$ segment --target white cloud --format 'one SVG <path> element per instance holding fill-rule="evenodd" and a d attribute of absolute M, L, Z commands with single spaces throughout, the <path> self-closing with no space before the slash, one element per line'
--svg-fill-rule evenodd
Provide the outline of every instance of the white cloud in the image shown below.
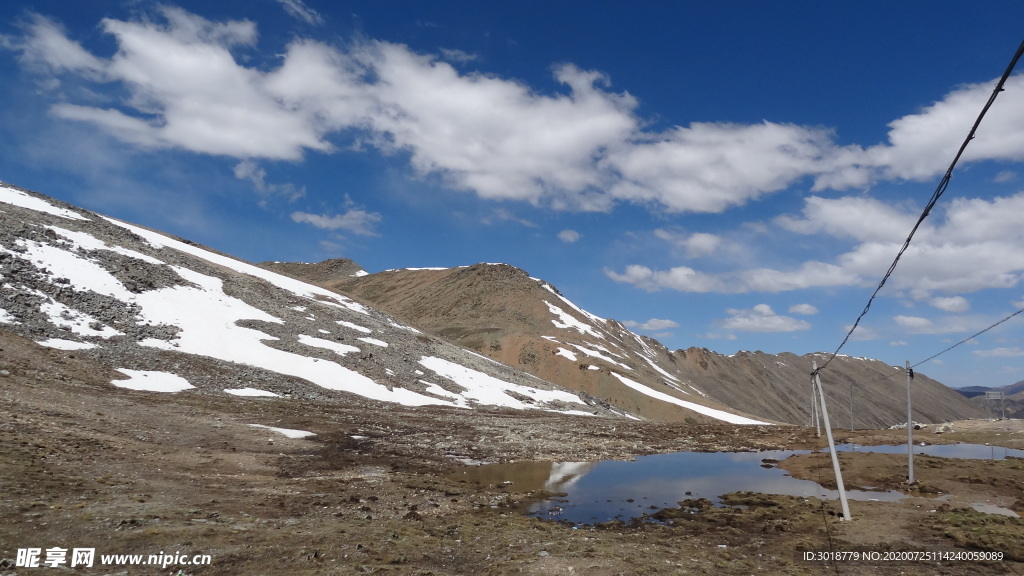
<path fill-rule="evenodd" d="M 679 327 L 678 323 L 673 320 L 652 318 L 647 321 L 642 323 L 635 321 L 626 321 L 622 322 L 626 327 L 633 329 L 638 329 L 648 331 L 652 331 L 663 330 L 669 328 L 674 328 Z"/>
<path fill-rule="evenodd" d="M 41 73 L 54 74 L 64 72 L 73 72 L 81 74 L 90 79 L 101 79 L 105 64 L 69 38 L 61 26 L 45 17 L 37 14 L 31 14 L 24 26 L 27 33 L 21 38 L 0 35 L 0 46 L 20 52 L 19 62 L 27 68 Z"/>
<path fill-rule="evenodd" d="M 529 220 L 520 217 L 511 211 L 505 208 L 497 208 L 492 211 L 490 215 L 481 219 L 481 222 L 485 224 L 492 224 L 494 220 L 501 221 L 511 221 L 527 227 L 537 227 L 537 224 Z"/>
<path fill-rule="evenodd" d="M 851 340 L 856 341 L 870 341 L 877 340 L 881 338 L 880 334 L 876 330 L 862 324 L 858 324 L 857 327 L 851 335 Z M 843 330 L 847 332 L 853 327 L 852 323 L 851 325 L 844 326 Z"/>
<path fill-rule="evenodd" d="M 734 334 L 725 334 L 725 335 L 717 333 L 707 333 L 702 335 L 698 335 L 702 338 L 713 340 L 738 340 L 738 337 Z"/>
<path fill-rule="evenodd" d="M 775 218 L 775 223 L 784 229 L 801 234 L 813 234 L 826 233 L 837 238 L 848 238 L 864 242 L 881 243 L 903 242 L 919 215 L 908 211 L 902 211 L 879 200 L 860 196 L 854 196 L 835 198 L 826 198 L 811 196 L 806 199 L 801 217 L 786 215 Z"/>
<path fill-rule="evenodd" d="M 1015 181 L 1017 178 L 1017 172 L 1008 170 L 1004 170 L 999 172 L 993 179 L 993 182 L 998 183 L 1006 183 Z"/>
<path fill-rule="evenodd" d="M 689 292 L 728 292 L 727 288 L 718 278 L 713 275 L 702 273 L 688 267 L 676 267 L 666 271 L 656 271 L 641 265 L 629 265 L 622 274 L 606 269 L 605 273 L 608 277 L 617 282 L 631 284 L 639 288 L 650 291 L 656 291 L 666 288 Z"/>
<path fill-rule="evenodd" d="M 968 334 L 976 331 L 990 323 L 989 318 L 963 316 L 959 315 L 942 317 L 934 320 L 918 316 L 898 315 L 893 318 L 897 325 L 903 328 L 910 334 L 952 334 L 961 333 Z"/>
<path fill-rule="evenodd" d="M 859 278 L 837 266 L 819 262 L 806 262 L 795 272 L 785 272 L 768 269 L 755 269 L 713 274 L 701 272 L 689 267 L 682 266 L 663 271 L 657 271 L 642 265 L 629 265 L 622 274 L 606 269 L 604 274 L 617 282 L 628 283 L 645 290 L 652 291 L 671 289 L 685 292 L 706 293 L 711 292 L 720 293 L 777 292 L 814 287 L 851 285 L 859 282 Z"/>
<path fill-rule="evenodd" d="M 907 346 L 908 344 L 906 341 L 902 340 L 896 340 L 894 341 L 889 342 L 889 346 L 898 347 Z"/>
<path fill-rule="evenodd" d="M 834 166 L 815 178 L 814 190 L 865 187 L 875 181 L 897 179 L 922 181 L 944 173 L 996 85 L 994 81 L 965 85 L 952 90 L 940 100 L 918 112 L 893 120 L 889 125 L 888 142 L 861 149 L 850 147 L 832 159 Z M 985 117 L 984 130 L 967 148 L 961 162 L 984 160 L 1024 160 L 1024 108 L 1015 105 L 1005 96 L 996 101 Z M 1024 86 L 1024 74 L 1009 77 L 1004 87 L 1007 93 L 1018 93 Z"/>
<path fill-rule="evenodd" d="M 477 59 L 476 55 L 457 49 L 451 49 L 441 48 L 440 51 L 445 60 L 452 62 L 465 63 L 473 61 Z"/>
<path fill-rule="evenodd" d="M 567 229 L 559 232 L 557 236 L 562 242 L 569 243 L 573 243 L 578 241 L 582 237 L 578 231 Z"/>
<path fill-rule="evenodd" d="M 613 196 L 641 203 L 656 203 L 675 211 L 718 212 L 789 186 L 801 178 L 820 170 L 822 158 L 836 151 L 830 131 L 798 126 L 765 122 L 756 126 L 724 123 L 695 123 L 687 127 L 678 127 L 664 134 L 648 134 L 638 141 L 612 150 L 605 163 L 622 176 L 611 187 Z"/>
<path fill-rule="evenodd" d="M 628 137 L 635 130 L 637 122 L 630 112 L 636 103 L 629 95 L 615 95 L 597 87 L 608 82 L 603 76 L 567 65 L 557 68 L 555 78 L 570 90 L 568 95 L 540 96 L 522 84 L 481 75 L 459 75 L 449 64 L 409 52 L 408 48 L 378 42 L 373 52 L 373 67 L 380 80 L 374 86 L 374 95 L 388 106 L 389 114 L 377 114 L 371 119 L 379 147 L 405 150 L 411 154 L 412 167 L 420 174 L 440 174 L 451 187 L 474 191 L 484 198 L 523 200 L 533 202 L 546 200 L 556 207 L 589 210 L 606 210 L 612 200 L 598 190 L 606 188 L 608 174 L 596 169 L 594 158 L 605 148 Z"/>
<path fill-rule="evenodd" d="M 960 296 L 956 296 L 952 297 L 934 297 L 929 303 L 933 306 L 941 310 L 952 313 L 959 313 L 964 312 L 970 309 L 970 303 L 964 298 Z"/>
<path fill-rule="evenodd" d="M 290 202 L 306 196 L 305 186 L 300 188 L 290 183 L 282 184 L 271 184 L 266 182 L 266 171 L 255 162 L 251 160 L 244 160 L 236 165 L 233 172 L 236 178 L 250 181 L 258 192 L 263 196 L 278 195 L 285 196 Z"/>
<path fill-rule="evenodd" d="M 790 317 L 777 315 L 768 304 L 759 304 L 750 309 L 729 309 L 725 311 L 731 316 L 721 322 L 726 329 L 748 332 L 790 332 L 806 330 L 812 327 L 810 323 Z"/>
<path fill-rule="evenodd" d="M 889 145 L 872 147 L 868 152 L 883 171 L 883 177 L 923 180 L 941 174 L 945 171 L 994 88 L 994 81 L 967 85 L 952 91 L 942 99 L 916 114 L 907 115 L 890 123 Z M 996 101 L 985 117 L 983 137 L 977 137 L 965 151 L 963 161 L 982 159 L 1024 160 L 1024 108 L 1013 105 L 1013 99 L 1004 98 Z M 1024 87 L 1024 76 L 1018 75 L 1007 79 L 1005 89 L 1008 94 L 1019 93 Z"/>
<path fill-rule="evenodd" d="M 257 36 L 255 24 L 247 21 L 214 23 L 176 8 L 165 7 L 161 11 L 165 25 L 148 22 L 126 22 L 106 18 L 102 23 L 103 30 L 117 39 L 118 53 L 109 60 L 92 59 L 89 70 L 100 69 L 105 80 L 122 84 L 130 95 L 117 106 L 102 108 L 63 103 L 53 106 L 53 112 L 57 117 L 91 123 L 127 142 L 149 148 L 176 147 L 199 153 L 249 158 L 299 159 L 304 149 L 330 151 L 333 147 L 321 137 L 326 130 L 316 127 L 310 115 L 297 113 L 282 104 L 280 96 L 268 89 L 266 74 L 238 65 L 231 51 L 253 47 Z M 33 54 L 46 55 L 45 50 L 38 47 Z"/>
<path fill-rule="evenodd" d="M 640 264 L 628 265 L 623 273 L 606 270 L 606 274 L 615 281 L 632 284 L 648 291 L 668 289 L 690 292 L 744 293 L 749 292 L 774 292 L 821 287 L 869 285 L 878 281 L 898 252 L 919 214 L 918 209 L 898 209 L 869 198 L 853 197 L 830 199 L 811 197 L 806 199 L 803 215 L 776 218 L 774 222 L 783 229 L 806 234 L 823 234 L 854 243 L 852 249 L 839 255 L 834 262 L 807 261 L 788 271 L 765 268 L 710 273 L 683 266 L 656 271 Z M 934 292 L 967 293 L 989 288 L 1008 288 L 1017 285 L 1024 276 L 1024 227 L 1020 226 L 1017 215 L 1024 213 L 1024 192 L 1012 196 L 987 199 L 955 198 L 924 222 L 887 286 L 905 291 L 918 300 L 930 301 L 948 311 L 966 311 L 967 302 L 961 296 L 935 297 Z"/>
<path fill-rule="evenodd" d="M 799 304 L 791 306 L 788 311 L 793 314 L 808 315 L 814 315 L 819 313 L 818 308 L 810 304 Z"/>
<path fill-rule="evenodd" d="M 302 212 L 293 212 L 291 216 L 292 220 L 299 223 L 308 223 L 318 228 L 330 230 L 344 230 L 354 234 L 372 236 L 377 235 L 373 227 L 383 219 L 380 214 L 353 208 L 342 214 L 330 215 L 321 215 Z"/>
<path fill-rule="evenodd" d="M 1017 347 L 1007 348 L 1009 347 L 1001 347 L 988 350 L 977 350 L 972 352 L 976 355 L 983 357 L 996 357 L 1003 358 L 1024 357 L 1024 349 Z"/>
<path fill-rule="evenodd" d="M 656 229 L 654 232 L 655 236 L 667 242 L 684 250 L 687 256 L 692 258 L 713 255 L 722 248 L 724 241 L 722 237 L 718 235 L 706 233 L 699 233 L 685 234 L 664 229 Z"/>
<path fill-rule="evenodd" d="M 323 24 L 323 17 L 316 11 L 310 8 L 300 0 L 277 0 L 290 15 L 311 25 Z"/>
<path fill-rule="evenodd" d="M 933 326 L 932 321 L 926 318 L 913 316 L 898 315 L 894 317 L 895 322 L 902 327 L 906 328 L 913 333 L 929 333 Z"/>
<path fill-rule="evenodd" d="M 871 146 L 838 146 L 830 129 L 767 122 L 757 124 L 695 123 L 659 132 L 645 130 L 633 95 L 611 91 L 608 77 L 565 63 L 553 72 L 561 87 L 555 94 L 543 94 L 521 83 L 481 72 L 462 73 L 434 56 L 414 53 L 406 46 L 377 41 L 356 42 L 344 50 L 299 37 L 287 46 L 277 68 L 247 67 L 247 52 L 256 50 L 257 28 L 251 21 L 213 22 L 176 8 L 162 7 L 158 16 L 129 21 L 103 19 L 101 29 L 117 41 L 117 51 L 109 59 L 90 53 L 43 16 L 30 19 L 21 38 L 5 38 L 4 47 L 18 51 L 24 66 L 52 75 L 75 74 L 113 86 L 107 106 L 65 100 L 52 107 L 56 117 L 95 125 L 126 142 L 144 148 L 173 148 L 240 159 L 299 160 L 308 152 L 335 153 L 329 138 L 343 131 L 360 143 L 354 148 L 406 153 L 417 176 L 438 175 L 451 187 L 471 191 L 484 198 L 520 200 L 561 209 L 609 210 L 619 201 L 633 202 L 678 212 L 719 212 L 812 178 L 815 189 L 865 187 L 880 179 L 922 179 L 941 173 L 991 89 L 989 82 L 958 88 L 924 110 L 892 121 L 887 142 Z M 1024 158 L 1024 108 L 997 102 L 986 121 L 985 133 L 969 147 L 965 160 Z M 292 16 L 313 24 L 322 19 L 301 0 L 277 0 Z M 690 248 L 696 256 L 715 250 L 714 238 L 692 235 Z M 468 62 L 471 56 L 456 50 L 438 50 L 451 61 Z M 1024 88 L 1024 75 L 1010 78 L 1007 93 Z M 878 234 L 846 225 L 845 234 Z M 868 227 L 892 230 L 884 219 Z M 814 216 L 808 212 L 802 222 L 813 224 Z M 118 102 L 112 95 L 127 94 Z"/>

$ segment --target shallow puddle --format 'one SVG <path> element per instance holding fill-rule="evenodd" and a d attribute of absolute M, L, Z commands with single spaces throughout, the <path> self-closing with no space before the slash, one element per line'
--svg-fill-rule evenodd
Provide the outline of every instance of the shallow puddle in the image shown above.
<path fill-rule="evenodd" d="M 566 495 L 532 504 L 527 511 L 529 515 L 584 524 L 630 519 L 665 508 L 677 507 L 682 499 L 706 498 L 719 505 L 723 494 L 740 491 L 833 499 L 838 498 L 837 491 L 825 489 L 815 482 L 793 478 L 771 464 L 803 450 L 733 453 L 673 453 L 639 457 L 634 461 L 609 461 L 570 463 L 526 462 L 468 467 L 455 477 L 483 484 L 513 484 L 517 491 L 542 490 Z M 847 491 L 849 499 L 896 501 L 904 496 L 897 492 Z"/>
<path fill-rule="evenodd" d="M 914 444 L 914 455 L 921 454 L 941 457 L 967 459 L 987 459 L 1000 460 L 1008 458 L 1024 458 L 1024 450 L 977 444 L 969 444 L 960 443 L 946 445 L 934 444 L 924 445 Z M 906 444 L 894 445 L 867 446 L 852 444 L 837 445 L 837 451 L 852 451 L 906 454 Z"/>
<path fill-rule="evenodd" d="M 742 491 L 833 500 L 838 498 L 837 491 L 824 488 L 816 482 L 794 478 L 774 465 L 792 455 L 809 451 L 786 451 L 698 453 L 686 452 L 641 456 L 632 461 L 566 462 L 523 462 L 466 467 L 453 474 L 455 478 L 486 485 L 512 485 L 517 492 L 541 490 L 565 495 L 533 503 L 525 512 L 532 516 L 587 525 L 619 519 L 625 521 L 666 508 L 678 507 L 681 500 L 705 498 L 721 506 L 721 495 Z M 958 458 L 989 458 L 1024 457 L 1024 451 L 979 445 L 957 444 L 915 446 L 915 453 Z M 849 500 L 897 501 L 905 497 L 901 492 L 847 490 Z M 906 446 L 866 446 L 846 444 L 836 448 L 842 451 L 871 451 L 887 453 L 906 453 Z"/>
<path fill-rule="evenodd" d="M 1000 515 L 1012 517 L 1018 517 L 1017 513 L 1012 510 L 992 504 L 984 503 L 975 503 L 971 505 L 974 510 L 984 513 Z"/>

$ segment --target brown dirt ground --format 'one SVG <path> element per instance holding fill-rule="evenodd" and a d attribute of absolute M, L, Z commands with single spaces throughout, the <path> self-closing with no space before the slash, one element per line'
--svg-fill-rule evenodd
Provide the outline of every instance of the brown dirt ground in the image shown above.
<path fill-rule="evenodd" d="M 847 486 L 875 486 L 906 490 L 911 496 L 897 503 L 853 502 L 850 523 L 837 518 L 838 503 L 769 495 L 735 494 L 726 499 L 736 507 L 712 508 L 674 518 L 665 510 L 666 524 L 640 523 L 577 528 L 522 516 L 515 506 L 539 495 L 515 492 L 514 487 L 468 484 L 451 478 L 455 457 L 493 462 L 530 459 L 582 461 L 682 450 L 809 448 L 824 444 L 810 430 L 794 427 L 749 427 L 638 423 L 527 412 L 409 409 L 363 403 L 312 405 L 286 399 L 239 398 L 200 392 L 169 394 L 128 391 L 110 386 L 114 372 L 68 352 L 44 349 L 0 329 L 0 420 L 0 574 L 45 574 L 57 568 L 14 568 L 18 548 L 95 547 L 98 554 L 210 554 L 211 565 L 158 567 L 113 565 L 74 570 L 90 574 L 596 574 L 887 574 L 1024 574 L 1024 520 L 970 510 L 969 503 L 987 502 L 1024 511 L 1024 462 L 921 458 L 916 465 L 919 486 L 904 487 L 905 455 L 841 454 Z M 800 549 L 851 551 L 863 545 L 906 552 L 933 549 L 1001 552 L 1008 560 L 882 563 L 845 561 L 828 565 L 801 561 Z M 1024 448 L 1024 429 L 1020 421 L 986 422 L 961 422 L 953 434 L 916 433 L 928 442 L 991 442 L 1010 447 Z M 811 479 L 830 476 L 829 458 L 810 455 L 782 463 L 792 474 Z M 899 443 L 906 437 L 903 431 L 836 431 L 838 441 Z M 314 431 L 316 437 L 295 440 L 247 425 L 252 423 Z"/>

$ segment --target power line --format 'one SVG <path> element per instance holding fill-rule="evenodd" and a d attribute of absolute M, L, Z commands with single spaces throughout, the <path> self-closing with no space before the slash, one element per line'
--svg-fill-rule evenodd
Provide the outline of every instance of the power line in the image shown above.
<path fill-rule="evenodd" d="M 940 356 L 996 327 L 1018 315 L 1024 313 L 1024 308 L 1021 308 L 991 325 L 968 337 L 925 359 L 914 364 L 909 368 L 915 368 L 927 362 Z M 867 381 L 866 384 L 904 374 L 902 368 L 894 367 L 897 371 L 890 374 L 886 374 Z"/>
<path fill-rule="evenodd" d="M 1001 324 L 1009 320 L 1015 316 L 1024 312 L 1024 308 L 1022 308 L 982 330 L 970 336 L 932 356 L 913 365 L 912 368 L 925 363 L 955 348 Z"/>
<path fill-rule="evenodd" d="M 975 134 L 982 120 L 994 102 L 998 94 L 1004 90 L 1004 85 L 1016 64 L 1024 52 L 1024 40 L 1015 54 L 977 118 L 932 196 L 891 264 L 875 290 L 870 297 L 866 305 L 838 347 L 816 372 L 823 370 L 839 353 L 849 340 L 861 321 L 868 312 L 874 300 L 894 271 L 900 259 L 909 246 L 914 235 L 924 220 L 930 213 L 941 196 L 947 188 L 955 167 L 969 143 L 975 138 Z"/>

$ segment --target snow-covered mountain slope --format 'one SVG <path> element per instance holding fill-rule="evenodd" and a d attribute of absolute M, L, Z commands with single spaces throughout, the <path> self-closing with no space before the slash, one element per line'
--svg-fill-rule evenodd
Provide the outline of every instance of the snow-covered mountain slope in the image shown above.
<path fill-rule="evenodd" d="M 593 395 L 630 414 L 658 420 L 682 420 L 699 415 L 741 424 L 761 420 L 808 424 L 810 415 L 809 380 L 813 360 L 824 361 L 824 357 L 746 352 L 728 356 L 701 349 L 670 351 L 656 340 L 633 333 L 617 321 L 601 318 L 578 307 L 551 285 L 505 264 L 479 264 L 461 268 L 392 270 L 366 276 L 341 278 L 323 285 L 384 310 L 409 323 L 555 383 Z M 904 379 L 888 377 L 899 372 L 885 363 L 863 358 L 839 357 L 822 377 L 831 410 L 844 427 L 852 421 L 856 427 L 884 427 L 906 420 Z M 950 389 L 920 374 L 915 381 L 915 418 L 922 423 L 983 416 L 979 410 Z"/>
<path fill-rule="evenodd" d="M 525 271 L 506 264 L 480 264 L 448 269 L 411 269 L 393 270 L 357 277 L 345 277 L 323 285 L 396 315 L 405 321 L 553 383 L 594 396 L 627 414 L 655 420 L 676 421 L 710 419 L 739 424 L 764 424 L 766 419 L 749 417 L 713 400 L 678 374 L 669 351 L 655 340 L 634 334 L 617 321 L 597 317 L 575 305 L 549 283 L 529 276 Z M 292 267 L 290 273 L 301 273 L 301 269 Z"/>
<path fill-rule="evenodd" d="M 15 332 L 44 346 L 66 350 L 69 354 L 101 360 L 125 376 L 112 386 L 189 394 L 225 394 L 461 408 L 539 409 L 573 414 L 617 416 L 599 403 L 423 333 L 383 313 L 328 290 L 241 261 L 182 240 L 96 214 L 9 185 L 0 185 L 0 329 Z"/>

